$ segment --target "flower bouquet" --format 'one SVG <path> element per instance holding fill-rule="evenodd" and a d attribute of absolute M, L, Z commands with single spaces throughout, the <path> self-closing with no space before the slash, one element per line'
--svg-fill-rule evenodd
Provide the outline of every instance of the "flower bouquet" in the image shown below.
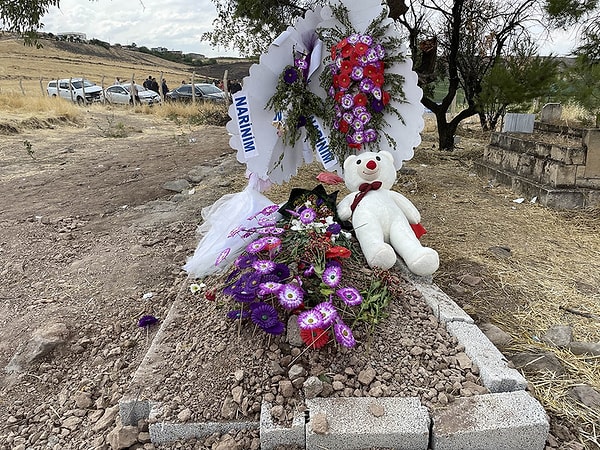
<path fill-rule="evenodd" d="M 294 189 L 288 202 L 281 207 L 274 205 L 265 208 L 249 219 L 257 219 L 259 226 L 250 228 L 239 227 L 231 231 L 250 240 L 245 249 L 235 261 L 224 281 L 223 295 L 234 305 L 226 315 L 232 320 L 250 324 L 270 335 L 281 335 L 285 330 L 285 324 L 290 315 L 296 315 L 301 338 L 310 348 L 321 348 L 333 339 L 342 347 L 355 347 L 356 341 L 352 328 L 360 320 L 374 323 L 375 314 L 381 316 L 391 295 L 382 282 L 374 279 L 358 287 L 351 284 L 353 273 L 360 265 L 358 248 L 352 238 L 337 220 L 334 204 L 337 192 L 328 196 L 322 185 L 312 190 Z M 276 220 L 271 218 L 277 211 L 284 219 Z"/>

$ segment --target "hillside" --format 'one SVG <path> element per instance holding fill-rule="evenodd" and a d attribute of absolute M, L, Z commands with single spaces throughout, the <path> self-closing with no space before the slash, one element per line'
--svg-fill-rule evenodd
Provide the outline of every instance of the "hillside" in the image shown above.
<path fill-rule="evenodd" d="M 0 34 L 0 92 L 24 92 L 28 95 L 37 95 L 44 91 L 46 83 L 51 79 L 83 76 L 97 83 L 111 85 L 115 78 L 129 79 L 133 76 L 140 83 L 149 75 L 159 78 L 162 72 L 169 85 L 176 86 L 183 79 L 189 80 L 194 72 L 199 80 L 204 78 L 221 79 L 226 69 L 230 78 L 242 78 L 247 75 L 251 63 L 243 60 L 227 59 L 219 59 L 217 64 L 200 67 L 193 67 L 183 64 L 169 61 L 155 56 L 119 47 L 112 46 L 108 49 L 97 45 L 41 39 L 42 49 L 24 45 L 22 40 L 10 34 Z"/>

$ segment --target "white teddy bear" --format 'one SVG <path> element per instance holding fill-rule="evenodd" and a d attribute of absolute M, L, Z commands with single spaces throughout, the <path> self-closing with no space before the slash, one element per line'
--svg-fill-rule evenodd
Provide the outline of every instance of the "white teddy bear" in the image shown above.
<path fill-rule="evenodd" d="M 401 256 L 411 272 L 420 276 L 430 275 L 439 268 L 439 256 L 435 250 L 422 246 L 410 224 L 420 224 L 420 213 L 406 197 L 390 189 L 396 180 L 396 172 L 392 154 L 386 151 L 368 152 L 350 156 L 344 161 L 344 179 L 346 187 L 351 191 L 338 205 L 338 216 L 343 220 L 351 220 L 357 238 L 369 266 L 389 270 L 396 262 L 397 254 Z"/>

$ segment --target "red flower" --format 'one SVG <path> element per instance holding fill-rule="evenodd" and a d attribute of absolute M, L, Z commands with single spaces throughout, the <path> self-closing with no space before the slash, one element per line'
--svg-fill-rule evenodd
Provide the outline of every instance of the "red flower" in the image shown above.
<path fill-rule="evenodd" d="M 382 73 L 376 73 L 376 74 L 370 77 L 376 86 L 381 87 L 384 83 L 384 77 Z"/>
<path fill-rule="evenodd" d="M 342 119 L 339 124 L 339 131 L 344 134 L 348 132 L 349 128 L 349 123 Z"/>
<path fill-rule="evenodd" d="M 342 40 L 337 43 L 334 47 L 334 48 L 339 49 L 341 49 L 345 47 L 348 43 L 347 38 L 343 38 Z"/>
<path fill-rule="evenodd" d="M 366 106 L 368 101 L 368 99 L 365 93 L 360 93 L 354 96 L 354 105 L 357 106 Z"/>
<path fill-rule="evenodd" d="M 348 88 L 350 85 L 352 80 L 351 79 L 348 74 L 343 73 L 341 74 L 340 74 L 338 79 L 339 85 L 340 87 L 344 88 Z"/>
<path fill-rule="evenodd" d="M 343 58 L 347 58 L 350 57 L 354 50 L 354 49 L 351 44 L 346 44 L 342 49 L 341 53 Z"/>
<path fill-rule="evenodd" d="M 364 67 L 364 75 L 370 78 L 374 76 L 380 71 L 372 64 L 370 64 Z"/>
<path fill-rule="evenodd" d="M 333 75 L 332 79 L 332 83 L 334 88 L 338 88 L 339 86 L 339 75 L 335 74 L 337 75 Z"/>
<path fill-rule="evenodd" d="M 209 290 L 211 291 L 206 291 L 205 296 L 206 299 L 210 301 L 215 301 L 216 297 L 215 291 L 213 290 Z"/>
<path fill-rule="evenodd" d="M 340 69 L 341 73 L 349 74 L 352 70 L 353 66 L 348 60 L 343 60 L 345 61 L 342 61 Z"/>
<path fill-rule="evenodd" d="M 349 258 L 351 255 L 351 251 L 345 247 L 341 246 L 335 246 L 328 250 L 327 250 L 325 255 L 327 259 L 338 258 Z"/>
<path fill-rule="evenodd" d="M 334 96 L 334 100 L 338 103 L 340 103 L 342 98 L 344 94 L 342 91 L 336 91 L 335 95 Z"/>
<path fill-rule="evenodd" d="M 349 143 L 348 145 L 349 147 L 355 149 L 359 149 L 357 150 L 361 149 L 362 145 L 363 144 L 353 143 Z"/>
<path fill-rule="evenodd" d="M 356 53 L 357 54 L 361 56 L 365 54 L 366 54 L 367 50 L 368 52 L 369 46 L 361 42 L 359 42 L 355 45 L 354 49 Z"/>
<path fill-rule="evenodd" d="M 382 91 L 382 102 L 385 106 L 386 105 L 389 103 L 391 97 L 388 91 Z"/>
<path fill-rule="evenodd" d="M 316 349 L 320 349 L 328 343 L 329 339 L 329 335 L 326 330 L 319 328 L 312 329 L 304 329 L 300 330 L 300 335 L 302 339 L 309 347 L 311 346 Z"/>

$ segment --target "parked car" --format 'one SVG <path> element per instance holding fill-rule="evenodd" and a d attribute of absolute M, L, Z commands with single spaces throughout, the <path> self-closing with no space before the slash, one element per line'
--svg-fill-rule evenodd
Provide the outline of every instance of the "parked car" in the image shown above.
<path fill-rule="evenodd" d="M 197 83 L 199 84 L 194 84 L 196 101 L 213 102 L 218 102 L 220 103 L 225 102 L 226 96 L 225 92 L 220 89 L 215 85 L 207 83 Z M 174 89 L 166 94 L 166 100 L 192 102 L 192 84 L 184 84 Z"/>
<path fill-rule="evenodd" d="M 69 79 L 52 80 L 48 83 L 47 92 L 50 97 L 58 97 L 73 101 L 82 105 L 102 101 L 102 88 L 89 80 L 81 78 L 73 78 Z"/>
<path fill-rule="evenodd" d="M 104 96 L 107 102 L 114 104 L 133 104 L 133 98 L 131 94 L 131 83 L 125 83 L 113 85 L 105 89 Z M 161 98 L 159 94 L 154 91 L 147 89 L 141 85 L 135 83 L 135 87 L 137 91 L 137 101 L 143 104 L 150 105 L 161 102 Z"/>

